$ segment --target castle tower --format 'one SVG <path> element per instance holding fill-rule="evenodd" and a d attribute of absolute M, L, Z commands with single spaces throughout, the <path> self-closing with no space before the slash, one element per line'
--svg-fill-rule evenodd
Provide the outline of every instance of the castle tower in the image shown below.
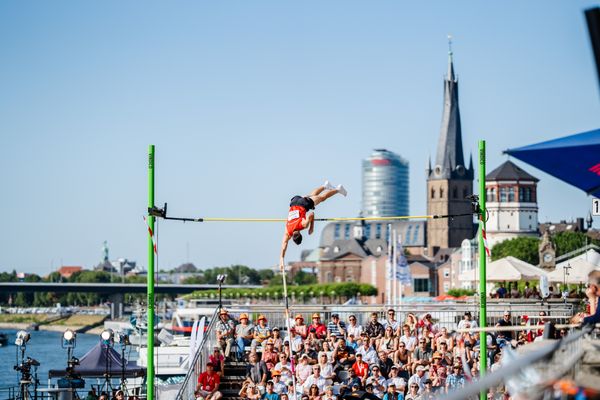
<path fill-rule="evenodd" d="M 440 215 L 471 213 L 471 202 L 465 197 L 472 195 L 474 175 L 472 157 L 467 169 L 464 161 L 462 143 L 462 137 L 458 95 L 458 81 L 454 74 L 453 55 L 450 47 L 447 76 L 444 81 L 444 103 L 441 130 L 439 137 L 435 164 L 432 170 L 430 161 L 427 170 L 427 213 Z M 463 240 L 472 238 L 474 234 L 473 219 L 470 215 L 451 219 L 447 218 L 428 220 L 427 227 L 427 242 L 430 256 L 434 254 L 436 248 L 445 248 L 460 247 Z"/>

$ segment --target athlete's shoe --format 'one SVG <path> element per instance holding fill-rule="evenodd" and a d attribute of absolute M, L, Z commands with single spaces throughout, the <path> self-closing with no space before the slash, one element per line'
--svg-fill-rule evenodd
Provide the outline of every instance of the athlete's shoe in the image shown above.
<path fill-rule="evenodd" d="M 347 196 L 347 190 L 341 184 L 336 187 L 336 189 L 337 191 L 344 196 Z"/>
<path fill-rule="evenodd" d="M 334 187 L 327 179 L 323 185 L 324 189 L 327 190 L 332 190 L 336 188 Z"/>

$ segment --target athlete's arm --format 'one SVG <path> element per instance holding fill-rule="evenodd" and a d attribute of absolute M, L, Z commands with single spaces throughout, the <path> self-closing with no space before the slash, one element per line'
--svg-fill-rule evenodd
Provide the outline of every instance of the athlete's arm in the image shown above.
<path fill-rule="evenodd" d="M 314 229 L 314 213 L 309 213 L 307 216 L 307 217 L 303 224 L 304 228 L 307 228 L 308 226 L 308 234 L 310 235 L 313 233 Z"/>
<path fill-rule="evenodd" d="M 281 270 L 283 270 L 284 266 L 284 259 L 288 244 L 289 241 L 291 237 L 289 236 L 287 232 L 285 232 L 283 237 L 280 255 L 280 260 L 279 265 Z"/>

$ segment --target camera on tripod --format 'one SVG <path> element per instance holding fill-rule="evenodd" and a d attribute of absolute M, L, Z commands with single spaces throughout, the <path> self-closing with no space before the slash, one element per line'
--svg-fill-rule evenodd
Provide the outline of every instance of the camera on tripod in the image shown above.
<path fill-rule="evenodd" d="M 28 357 L 19 364 L 14 366 L 14 370 L 21 373 L 21 380 L 26 381 L 30 381 L 31 379 L 31 367 L 36 367 L 40 365 L 39 361 L 36 360 L 31 358 L 32 357 Z"/>

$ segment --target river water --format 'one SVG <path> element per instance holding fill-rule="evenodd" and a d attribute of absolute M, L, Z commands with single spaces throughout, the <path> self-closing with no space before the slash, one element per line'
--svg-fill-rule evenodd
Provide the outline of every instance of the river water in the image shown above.
<path fill-rule="evenodd" d="M 28 356 L 40 362 L 38 369 L 38 377 L 41 386 L 47 386 L 48 380 L 48 371 L 51 369 L 65 369 L 67 366 L 67 350 L 61 347 L 62 332 L 36 331 L 30 331 L 31 339 L 27 344 L 25 356 Z M 2 332 L 9 334 L 9 344 L 5 347 L 0 347 L 0 386 L 4 387 L 18 385 L 19 374 L 15 371 L 17 347 L 14 344 L 17 330 L 3 330 Z M 78 334 L 76 338 L 76 346 L 74 350 L 74 356 L 80 359 L 94 346 L 100 341 L 99 335 L 82 334 Z M 86 380 L 87 385 L 97 383 L 95 382 L 89 382 Z"/>

